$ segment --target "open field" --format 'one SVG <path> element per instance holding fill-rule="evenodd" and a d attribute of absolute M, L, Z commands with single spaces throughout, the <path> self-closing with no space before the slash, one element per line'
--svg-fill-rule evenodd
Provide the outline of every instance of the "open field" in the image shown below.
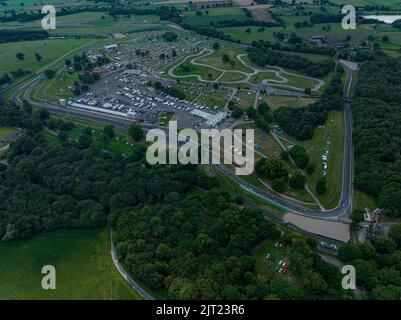
<path fill-rule="evenodd" d="M 377 5 L 379 1 L 375 0 L 352 0 L 352 5 L 359 7 L 363 7 L 369 5 Z M 387 0 L 382 4 L 384 5 L 391 8 L 400 8 L 401 4 L 399 0 Z M 336 5 L 340 5 L 344 4 L 344 0 L 330 0 L 330 2 Z M 315 0 L 302 0 L 302 4 L 303 3 L 313 4 Z M 292 3 L 292 0 L 283 0 L 283 2 L 290 3 Z"/>
<path fill-rule="evenodd" d="M 217 30 L 221 31 L 230 36 L 235 40 L 239 40 L 243 43 L 250 43 L 253 41 L 265 40 L 266 41 L 276 42 L 279 40 L 274 36 L 274 32 L 281 32 L 289 35 L 294 33 L 306 40 L 312 35 L 321 35 L 336 38 L 340 40 L 344 39 L 347 35 L 351 35 L 351 43 L 356 43 L 364 39 L 374 32 L 366 25 L 362 25 L 354 30 L 343 30 L 340 23 L 329 23 L 325 24 L 317 24 L 312 27 L 306 28 L 295 28 L 293 25 L 289 25 L 285 28 L 280 26 L 276 27 L 267 28 L 263 31 L 257 26 L 230 27 L 224 28 L 220 28 Z M 330 30 L 329 32 L 323 30 L 322 28 L 329 26 Z M 248 28 L 251 32 L 245 32 Z"/>
<path fill-rule="evenodd" d="M 263 96 L 262 99 L 265 102 L 269 105 L 271 111 L 273 111 L 278 108 L 281 107 L 303 107 L 313 103 L 317 101 L 318 100 L 314 98 L 302 97 L 296 97 L 274 96 Z"/>
<path fill-rule="evenodd" d="M 246 50 L 242 48 L 231 46 L 233 47 L 223 44 L 219 49 L 208 55 L 200 58 L 196 59 L 196 62 L 202 63 L 226 70 L 236 70 L 245 72 L 249 73 L 253 71 L 238 60 L 237 56 L 241 54 L 245 54 Z M 228 56 L 229 61 L 225 63 L 222 59 L 224 55 Z"/>
<path fill-rule="evenodd" d="M 0 141 L 4 138 L 10 134 L 15 130 L 11 128 L 1 127 L 0 128 Z"/>
<path fill-rule="evenodd" d="M 32 10 L 35 6 L 37 10 L 40 6 L 42 6 L 48 4 L 50 4 L 46 1 L 40 0 L 25 0 L 21 1 L 9 0 L 5 0 L 3 5 L 0 5 L 0 11 L 5 11 L 12 10 L 19 11 Z M 71 2 L 75 2 L 76 1 L 58 0 L 52 0 L 52 5 L 56 6 L 68 3 L 71 5 Z M 81 1 L 81 3 L 86 3 L 86 1 Z M 23 3 L 25 5 L 20 5 Z"/>
<path fill-rule="evenodd" d="M 253 107 L 255 97 L 255 93 L 253 93 L 249 91 L 239 90 L 233 100 L 236 104 L 239 107 L 243 109 L 247 109 L 251 107 Z"/>
<path fill-rule="evenodd" d="M 25 71 L 35 72 L 40 69 L 71 51 L 89 43 L 87 40 L 69 39 L 60 40 L 59 38 L 54 40 L 49 40 L 31 41 L 0 44 L 0 57 L 1 61 L 0 68 L 0 74 L 14 70 L 21 69 Z M 25 54 L 24 60 L 19 60 L 15 57 L 17 53 L 21 53 Z M 37 62 L 35 58 L 35 53 L 39 53 L 43 58 L 41 62 Z"/>
<path fill-rule="evenodd" d="M 106 229 L 98 229 L 94 230 L 63 230 L 37 235 L 27 240 L 20 240 L 7 243 L 0 243 L 0 299 L 99 299 L 103 300 L 116 299 L 139 299 L 138 295 L 121 276 L 114 266 L 111 258 L 109 237 Z M 56 290 L 43 290 L 41 286 L 42 275 L 41 270 L 44 265 L 53 265 L 56 269 Z"/>
<path fill-rule="evenodd" d="M 212 24 L 216 24 L 221 21 L 229 20 L 244 21 L 249 20 L 245 13 L 241 8 L 235 7 L 226 7 L 222 8 L 212 8 L 204 10 L 200 10 L 199 12 L 202 12 L 202 15 L 200 16 L 196 14 L 197 11 L 184 11 L 184 22 L 190 25 L 199 26 L 208 26 Z"/>
<path fill-rule="evenodd" d="M 372 210 L 372 211 L 376 209 L 377 208 L 377 204 L 375 198 L 372 197 L 361 191 L 355 190 L 354 193 L 354 209 L 358 209 L 363 210 L 366 208 L 368 208 Z"/>
<path fill-rule="evenodd" d="M 148 30 L 154 28 L 159 22 L 159 17 L 154 15 L 132 15 L 129 17 L 124 16 L 120 17 L 113 17 L 104 12 L 81 12 L 73 14 L 58 17 L 56 21 L 56 30 L 49 30 L 50 35 L 55 36 L 70 36 L 75 35 L 79 36 L 102 37 L 106 37 L 110 35 L 110 33 L 125 33 L 134 32 L 140 30 Z M 41 29 L 41 20 L 36 20 L 27 23 L 11 22 L 3 23 L 0 27 L 0 29 L 35 30 Z"/>

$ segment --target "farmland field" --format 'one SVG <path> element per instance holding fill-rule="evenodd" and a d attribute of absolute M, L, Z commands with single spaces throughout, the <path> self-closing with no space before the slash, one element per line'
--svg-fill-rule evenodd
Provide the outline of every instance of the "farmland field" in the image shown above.
<path fill-rule="evenodd" d="M 220 28 L 217 30 L 221 31 L 230 36 L 235 40 L 239 40 L 243 43 L 250 43 L 253 41 L 265 40 L 266 41 L 276 42 L 279 40 L 274 36 L 274 32 L 282 32 L 289 35 L 293 33 L 307 40 L 312 35 L 322 35 L 336 38 L 340 40 L 344 39 L 347 35 L 351 35 L 351 42 L 356 43 L 362 40 L 372 33 L 372 30 L 368 28 L 368 25 L 363 25 L 355 30 L 348 30 L 344 31 L 339 23 L 328 23 L 326 24 L 317 24 L 309 28 L 296 28 L 292 25 L 287 26 L 284 30 L 282 26 L 267 28 L 263 31 L 259 31 L 260 27 L 256 26 L 240 27 L 234 27 Z M 321 28 L 329 26 L 330 30 L 327 32 Z M 246 28 L 250 30 L 250 32 L 246 32 Z"/>
<path fill-rule="evenodd" d="M 56 39 L 58 40 L 50 40 L 32 41 L 0 44 L 0 58 L 2 63 L 0 65 L 0 74 L 21 68 L 20 69 L 27 71 L 34 72 L 39 69 L 58 59 L 69 52 L 82 46 L 88 44 L 88 40 L 82 40 L 74 39 L 62 40 Z M 25 54 L 24 60 L 20 60 L 16 58 L 16 53 L 21 53 Z M 43 59 L 41 62 L 37 62 L 35 58 L 35 53 L 39 53 Z"/>
<path fill-rule="evenodd" d="M 63 230 L 37 235 L 30 239 L 14 241 L 8 243 L 4 242 L 0 243 L 0 299 L 99 299 L 103 300 L 118 299 L 139 299 L 138 295 L 119 274 L 111 259 L 109 238 L 106 229 L 99 229 L 95 230 Z M 53 265 L 56 269 L 56 290 L 43 290 L 41 286 L 42 277 L 41 270 L 44 265 Z"/>

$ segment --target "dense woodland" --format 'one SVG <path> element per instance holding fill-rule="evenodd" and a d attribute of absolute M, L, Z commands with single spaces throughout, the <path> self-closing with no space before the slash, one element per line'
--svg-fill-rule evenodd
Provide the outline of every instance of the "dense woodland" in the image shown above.
<path fill-rule="evenodd" d="M 394 224 L 390 230 L 389 237 L 383 238 L 374 238 L 369 241 L 362 243 L 348 243 L 341 246 L 339 252 L 338 257 L 346 264 L 354 266 L 356 271 L 356 285 L 367 290 L 369 298 L 377 300 L 399 300 L 401 293 L 401 224 Z"/>
<path fill-rule="evenodd" d="M 351 104 L 353 116 L 354 131 L 353 135 L 355 154 L 355 184 L 357 188 L 373 196 L 378 197 L 378 205 L 387 209 L 389 214 L 396 216 L 401 216 L 401 160 L 400 156 L 401 148 L 401 59 L 394 59 L 377 52 L 374 58 L 363 63 L 361 67 L 355 92 L 355 98 Z"/>

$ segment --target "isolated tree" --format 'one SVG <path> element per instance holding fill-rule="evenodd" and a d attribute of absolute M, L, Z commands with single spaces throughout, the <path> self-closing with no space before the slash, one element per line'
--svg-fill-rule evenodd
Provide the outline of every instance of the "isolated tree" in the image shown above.
<path fill-rule="evenodd" d="M 128 131 L 128 135 L 134 140 L 136 141 L 140 141 L 144 136 L 144 131 L 142 127 L 140 125 L 136 124 L 131 124 L 129 127 Z"/>
<path fill-rule="evenodd" d="M 305 177 L 303 174 L 299 173 L 296 173 L 290 177 L 289 182 L 290 186 L 295 189 L 303 189 L 305 185 Z"/>
<path fill-rule="evenodd" d="M 266 102 L 262 102 L 257 105 L 257 110 L 260 115 L 264 115 L 263 116 L 268 114 L 269 112 L 269 107 L 267 103 Z"/>
<path fill-rule="evenodd" d="M 320 177 L 322 178 L 319 178 L 316 184 L 316 189 L 315 189 L 319 194 L 323 195 L 327 190 L 327 181 L 325 177 Z"/>
<path fill-rule="evenodd" d="M 43 58 L 42 57 L 39 53 L 35 53 L 35 58 L 38 63 L 40 63 L 41 62 Z"/>
<path fill-rule="evenodd" d="M 287 184 L 286 183 L 284 179 L 274 179 L 272 182 L 272 188 L 277 192 L 282 193 L 286 191 Z"/>
<path fill-rule="evenodd" d="M 219 42 L 214 42 L 213 44 L 213 48 L 214 50 L 218 50 L 220 47 L 220 46 Z"/>
<path fill-rule="evenodd" d="M 302 169 L 306 167 L 309 161 L 309 156 L 304 147 L 303 147 L 299 145 L 295 145 L 290 151 L 290 154 L 294 161 L 297 166 Z"/>
<path fill-rule="evenodd" d="M 387 43 L 388 43 L 390 39 L 388 39 L 390 38 L 386 35 L 382 37 L 381 40 L 382 42 Z"/>
<path fill-rule="evenodd" d="M 44 71 L 46 72 L 44 72 L 47 78 L 50 79 L 55 77 L 56 72 L 54 70 L 48 69 L 46 70 Z"/>
<path fill-rule="evenodd" d="M 311 163 L 309 163 L 306 167 L 305 169 L 307 173 L 308 174 L 310 175 L 314 173 L 316 169 L 316 168 L 315 164 Z"/>
<path fill-rule="evenodd" d="M 111 125 L 105 125 L 103 132 L 103 136 L 109 139 L 111 139 L 115 137 L 114 127 Z"/>
<path fill-rule="evenodd" d="M 20 52 L 16 54 L 16 58 L 21 61 L 23 61 L 25 57 L 25 54 Z"/>
<path fill-rule="evenodd" d="M 92 138 L 86 134 L 81 134 L 78 139 L 78 145 L 77 145 L 80 150 L 85 149 L 89 147 L 92 142 Z"/>
<path fill-rule="evenodd" d="M 222 57 L 222 61 L 225 63 L 228 63 L 230 60 L 229 56 L 226 54 L 225 53 Z"/>

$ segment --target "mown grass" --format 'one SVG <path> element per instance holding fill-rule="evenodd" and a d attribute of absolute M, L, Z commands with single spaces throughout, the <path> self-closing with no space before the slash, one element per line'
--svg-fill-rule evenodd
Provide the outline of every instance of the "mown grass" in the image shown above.
<path fill-rule="evenodd" d="M 111 258 L 109 237 L 106 229 L 97 229 L 93 230 L 61 230 L 37 235 L 27 240 L 22 240 L 0 243 L 0 299 L 89 299 L 99 299 L 103 300 L 118 299 L 139 299 L 139 296 L 120 275 L 114 266 Z M 41 286 L 42 277 L 41 270 L 44 265 L 53 265 L 56 269 L 56 290 L 44 290 Z"/>

